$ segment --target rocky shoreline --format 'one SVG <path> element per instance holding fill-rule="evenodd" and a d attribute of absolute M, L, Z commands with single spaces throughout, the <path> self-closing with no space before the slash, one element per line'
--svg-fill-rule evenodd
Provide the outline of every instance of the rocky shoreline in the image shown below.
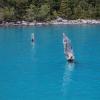
<path fill-rule="evenodd" d="M 73 20 L 66 20 L 59 18 L 60 19 L 53 20 L 49 22 L 35 22 L 37 21 L 33 22 L 23 21 L 9 22 L 4 22 L 4 20 L 1 24 L 0 22 L 0 26 L 34 26 L 47 25 L 57 25 L 70 24 L 100 24 L 100 20 L 92 20 L 88 19 L 90 20 L 86 19 L 88 20 L 83 19 Z"/>

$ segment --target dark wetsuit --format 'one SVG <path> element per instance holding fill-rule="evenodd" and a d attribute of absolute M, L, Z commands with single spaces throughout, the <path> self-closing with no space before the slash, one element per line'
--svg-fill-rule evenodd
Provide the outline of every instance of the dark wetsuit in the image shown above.
<path fill-rule="evenodd" d="M 34 39 L 32 37 L 32 42 L 34 42 Z"/>

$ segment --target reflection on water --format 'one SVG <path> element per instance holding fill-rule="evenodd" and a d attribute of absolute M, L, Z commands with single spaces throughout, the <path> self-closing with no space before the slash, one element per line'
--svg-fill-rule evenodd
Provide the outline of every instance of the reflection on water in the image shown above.
<path fill-rule="evenodd" d="M 31 42 L 32 47 L 34 50 L 35 46 L 35 43 L 33 42 Z"/>
<path fill-rule="evenodd" d="M 36 57 L 35 59 L 36 55 L 35 57 L 36 53 L 35 43 L 33 42 L 31 42 L 31 49 L 29 50 L 31 50 L 30 54 L 33 61 L 35 61 Z"/>
<path fill-rule="evenodd" d="M 72 75 L 72 74 L 74 70 L 75 64 L 73 63 L 66 63 L 65 68 L 65 69 L 63 77 L 62 89 L 63 95 L 66 95 L 68 93 L 70 82 L 71 84 L 72 78 L 71 79 Z"/>

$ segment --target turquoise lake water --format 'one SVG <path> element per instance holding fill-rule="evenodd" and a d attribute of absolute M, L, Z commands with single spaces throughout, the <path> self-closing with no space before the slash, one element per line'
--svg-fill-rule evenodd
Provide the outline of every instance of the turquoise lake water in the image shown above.
<path fill-rule="evenodd" d="M 53 26 L 43 26 L 21 27 L 0 27 L 0 100 L 100 100 L 100 25 L 55 25 Z M 72 45 L 75 53 L 76 63 L 74 64 L 68 64 L 65 58 L 63 49 L 62 38 L 62 32 L 65 32 L 67 36 L 71 39 Z M 35 35 L 35 44 L 31 44 L 31 36 L 34 31 Z"/>

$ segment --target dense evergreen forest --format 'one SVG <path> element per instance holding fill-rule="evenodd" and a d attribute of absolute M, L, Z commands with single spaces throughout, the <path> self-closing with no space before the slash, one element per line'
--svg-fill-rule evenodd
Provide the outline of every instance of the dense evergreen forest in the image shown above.
<path fill-rule="evenodd" d="M 61 17 L 65 19 L 100 19 L 100 0 L 0 0 L 0 21 L 15 21 L 19 20 L 34 21 L 34 20 L 39 21 L 49 21 L 57 18 L 57 16 Z"/>

